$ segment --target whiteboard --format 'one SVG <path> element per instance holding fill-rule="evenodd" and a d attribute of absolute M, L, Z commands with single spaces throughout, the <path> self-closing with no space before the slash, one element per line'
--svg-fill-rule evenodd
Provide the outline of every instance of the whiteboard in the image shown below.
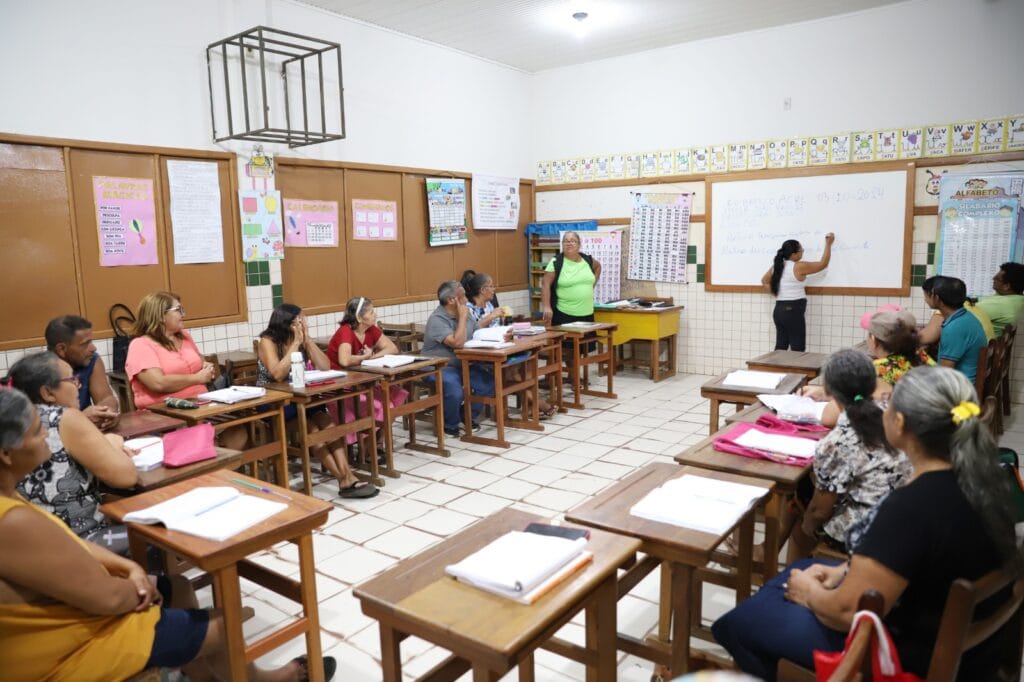
<path fill-rule="evenodd" d="M 708 178 L 707 200 L 711 210 L 706 224 L 707 262 L 706 290 L 714 291 L 738 291 L 763 290 L 759 280 L 772 265 L 773 257 L 786 239 L 798 239 L 805 248 L 804 260 L 820 260 L 826 232 L 836 233 L 830 265 L 825 271 L 806 278 L 811 292 L 874 295 L 908 295 L 912 229 L 913 165 L 900 163 L 858 173 L 846 169 L 803 169 L 785 172 L 767 172 L 751 179 L 750 173 Z"/>

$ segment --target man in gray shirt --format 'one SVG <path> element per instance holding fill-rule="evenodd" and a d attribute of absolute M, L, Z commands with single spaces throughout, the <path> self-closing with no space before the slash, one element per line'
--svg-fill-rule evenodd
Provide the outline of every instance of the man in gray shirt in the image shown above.
<path fill-rule="evenodd" d="M 454 350 L 460 348 L 471 338 L 476 329 L 476 323 L 469 314 L 465 292 L 461 284 L 453 279 L 441 284 L 437 292 L 439 305 L 431 314 L 426 323 L 423 346 L 420 352 L 424 355 L 448 358 L 448 363 L 442 370 L 444 429 L 447 435 L 458 436 L 463 412 L 462 408 L 464 393 L 462 381 L 461 362 L 456 358 Z M 474 363 L 470 365 L 470 387 L 474 395 L 494 396 L 494 377 L 481 365 Z M 478 428 L 477 420 L 484 406 L 475 403 L 472 408 L 473 429 Z"/>

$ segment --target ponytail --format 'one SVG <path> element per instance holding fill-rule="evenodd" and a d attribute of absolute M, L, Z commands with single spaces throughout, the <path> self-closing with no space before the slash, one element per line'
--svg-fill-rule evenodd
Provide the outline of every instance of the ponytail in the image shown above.
<path fill-rule="evenodd" d="M 852 349 L 844 349 L 832 354 L 827 361 L 824 368 L 824 382 L 828 393 L 843 407 L 852 428 L 867 449 L 884 449 L 890 452 L 895 452 L 885 437 L 882 419 L 882 410 L 872 398 L 877 382 L 877 375 L 874 365 L 866 354 Z"/>
<path fill-rule="evenodd" d="M 368 306 L 372 305 L 371 299 L 363 297 L 354 297 L 347 302 L 343 317 L 338 325 L 348 325 L 354 330 L 359 324 L 359 317 Z"/>
<path fill-rule="evenodd" d="M 785 241 L 774 257 L 770 287 L 772 294 L 777 296 L 781 279 L 785 266 L 785 262 L 791 256 L 799 251 L 801 247 L 799 241 L 790 239 Z"/>

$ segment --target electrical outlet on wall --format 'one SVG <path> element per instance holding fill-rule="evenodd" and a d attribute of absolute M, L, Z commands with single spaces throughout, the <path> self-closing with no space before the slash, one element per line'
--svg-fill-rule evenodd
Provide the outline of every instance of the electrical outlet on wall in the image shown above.
<path fill-rule="evenodd" d="M 792 106 L 792 101 L 791 97 L 785 97 L 783 101 L 783 111 L 787 111 L 791 110 Z"/>

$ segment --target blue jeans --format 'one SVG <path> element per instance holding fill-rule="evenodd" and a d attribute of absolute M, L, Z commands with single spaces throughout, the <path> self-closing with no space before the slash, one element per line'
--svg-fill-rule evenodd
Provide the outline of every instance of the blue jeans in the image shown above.
<path fill-rule="evenodd" d="M 443 402 L 444 422 L 445 428 L 449 430 L 456 430 L 462 420 L 462 406 L 464 398 L 464 391 L 462 383 L 462 373 L 460 368 L 447 366 L 442 369 Z M 472 363 L 469 371 L 471 390 L 474 395 L 493 396 L 495 387 L 493 376 L 484 365 Z M 475 422 L 484 407 L 480 404 L 473 404 L 472 409 L 472 418 Z M 432 375 L 424 380 L 433 383 Z"/>
<path fill-rule="evenodd" d="M 841 562 L 802 558 L 785 568 L 769 581 L 754 595 L 717 620 L 712 627 L 714 637 L 732 656 L 738 667 L 744 672 L 769 682 L 775 681 L 778 661 L 783 658 L 813 670 L 813 650 L 838 651 L 843 650 L 847 633 L 834 631 L 823 625 L 810 610 L 785 599 L 783 583 L 787 581 L 791 568 L 804 569 L 815 563 L 837 564 Z"/>

